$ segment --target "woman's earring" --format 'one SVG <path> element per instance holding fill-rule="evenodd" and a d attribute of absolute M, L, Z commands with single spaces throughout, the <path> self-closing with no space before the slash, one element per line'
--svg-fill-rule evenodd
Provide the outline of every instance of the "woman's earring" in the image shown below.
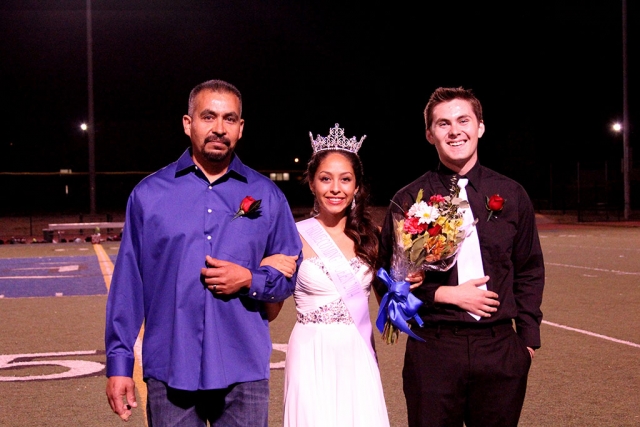
<path fill-rule="evenodd" d="M 356 206 L 355 195 L 353 199 L 352 198 L 351 206 L 351 210 L 354 210 Z"/>
<path fill-rule="evenodd" d="M 320 212 L 319 211 L 319 204 L 317 200 L 317 199 L 314 198 L 314 202 L 312 214 L 313 217 L 317 217 L 318 216 Z"/>

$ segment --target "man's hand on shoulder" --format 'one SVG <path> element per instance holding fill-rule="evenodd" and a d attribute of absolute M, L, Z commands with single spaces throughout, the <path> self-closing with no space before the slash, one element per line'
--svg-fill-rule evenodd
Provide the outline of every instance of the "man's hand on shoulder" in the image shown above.
<path fill-rule="evenodd" d="M 106 393 L 110 407 L 123 421 L 127 421 L 132 413 L 131 408 L 137 408 L 137 402 L 135 396 L 135 383 L 131 377 L 119 376 L 112 376 L 107 379 Z"/>
<path fill-rule="evenodd" d="M 237 264 L 227 261 L 216 259 L 207 255 L 206 262 L 207 267 L 201 269 L 201 273 L 204 282 L 208 289 L 215 294 L 230 295 L 239 291 L 243 288 L 250 288 L 252 279 L 252 274 L 250 270 Z"/>

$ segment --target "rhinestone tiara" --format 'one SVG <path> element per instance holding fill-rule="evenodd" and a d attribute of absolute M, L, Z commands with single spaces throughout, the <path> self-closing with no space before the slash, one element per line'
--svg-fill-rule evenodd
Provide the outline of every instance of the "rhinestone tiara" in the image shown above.
<path fill-rule="evenodd" d="M 356 155 L 366 137 L 365 134 L 359 141 L 354 137 L 347 139 L 344 135 L 344 129 L 340 128 L 337 122 L 333 128 L 331 128 L 329 136 L 325 137 L 318 135 L 314 141 L 311 131 L 309 134 L 314 154 L 320 151 L 333 149 L 336 150 L 342 150 L 352 152 Z"/>

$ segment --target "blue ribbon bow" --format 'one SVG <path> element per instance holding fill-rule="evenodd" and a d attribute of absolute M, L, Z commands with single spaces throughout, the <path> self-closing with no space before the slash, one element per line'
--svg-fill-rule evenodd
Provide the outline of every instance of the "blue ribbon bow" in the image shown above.
<path fill-rule="evenodd" d="M 423 326 L 423 322 L 416 312 L 423 303 L 410 292 L 410 282 L 404 281 L 395 282 L 382 267 L 377 271 L 377 277 L 388 286 L 388 291 L 384 296 L 381 301 L 376 323 L 378 329 L 382 333 L 388 317 L 392 324 L 400 330 L 413 338 L 424 342 L 425 340 L 417 336 L 408 326 L 407 321 L 413 318 L 421 328 Z"/>

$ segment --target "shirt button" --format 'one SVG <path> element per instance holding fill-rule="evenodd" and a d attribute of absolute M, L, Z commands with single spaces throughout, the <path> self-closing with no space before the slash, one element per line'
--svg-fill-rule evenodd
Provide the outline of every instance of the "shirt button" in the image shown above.
<path fill-rule="evenodd" d="M 271 299 L 273 300 L 274 298 L 272 295 Z"/>
<path fill-rule="evenodd" d="M 207 212 L 210 213 L 212 212 L 212 209 L 208 209 Z"/>
<path fill-rule="evenodd" d="M 257 294 L 257 292 L 255 292 L 254 291 L 253 296 L 256 296 Z"/>
<path fill-rule="evenodd" d="M 211 236 L 207 236 L 207 240 L 211 240 Z"/>
<path fill-rule="evenodd" d="M 212 186 L 208 186 L 208 189 L 212 189 Z"/>

